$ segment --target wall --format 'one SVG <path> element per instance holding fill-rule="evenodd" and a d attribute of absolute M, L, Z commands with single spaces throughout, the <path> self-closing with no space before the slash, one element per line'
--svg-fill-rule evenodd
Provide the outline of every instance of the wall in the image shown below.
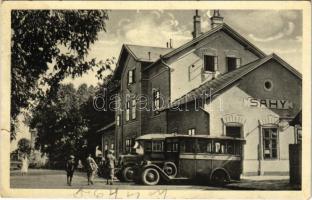
<path fill-rule="evenodd" d="M 262 146 L 260 138 L 261 132 L 260 125 L 267 125 L 278 124 L 280 118 L 294 117 L 301 109 L 301 80 L 293 75 L 286 69 L 274 61 L 270 61 L 265 64 L 244 77 L 234 86 L 221 93 L 213 99 L 210 103 L 205 105 L 205 109 L 210 115 L 210 134 L 219 136 L 224 134 L 224 121 L 229 121 L 238 122 L 243 124 L 244 137 L 246 140 L 246 144 L 244 147 L 244 155 L 243 172 L 245 175 L 268 174 L 287 174 L 289 170 L 288 145 L 294 142 L 294 128 L 286 125 L 283 129 L 279 128 L 279 158 L 276 160 L 262 160 Z M 270 99 L 289 100 L 293 102 L 293 108 L 288 110 L 281 110 L 264 108 L 252 107 L 247 106 L 244 100 L 249 97 L 265 99 Z M 270 91 L 266 91 L 263 86 L 266 79 L 271 79 L 273 83 L 273 89 Z"/>
<path fill-rule="evenodd" d="M 192 128 L 195 128 L 196 132 L 195 134 L 202 135 L 209 135 L 209 114 L 203 110 L 199 108 L 196 109 L 194 103 L 187 105 L 187 108 L 181 108 L 181 111 L 175 110 L 177 111 L 171 110 L 168 111 L 168 133 L 176 132 L 179 134 L 188 134 L 188 130 Z"/>
<path fill-rule="evenodd" d="M 171 68 L 171 101 L 173 101 L 191 90 L 196 88 L 216 75 L 203 72 L 203 54 L 213 55 L 218 57 L 218 74 L 227 72 L 226 61 L 226 56 L 233 56 L 242 58 L 241 65 L 244 65 L 257 59 L 258 57 L 246 49 L 239 43 L 231 37 L 222 31 L 218 31 L 220 32 L 215 33 L 209 37 L 204 39 L 197 44 L 184 50 L 173 57 L 167 61 Z"/>
<path fill-rule="evenodd" d="M 170 93 L 170 75 L 169 68 L 163 64 L 159 64 L 144 72 L 144 78 L 142 85 L 142 94 L 147 97 L 147 104 L 146 109 L 141 111 L 142 117 L 142 134 L 155 133 L 167 133 L 167 116 L 166 112 L 162 112 L 156 113 L 152 111 L 153 97 L 153 89 L 160 89 L 160 96 L 161 100 L 160 102 L 160 106 L 164 106 L 168 105 L 169 101 Z"/>
<path fill-rule="evenodd" d="M 121 77 L 121 92 L 120 90 L 121 104 L 122 112 L 115 112 L 121 114 L 121 125 L 116 131 L 118 135 L 118 139 L 116 141 L 118 144 L 119 153 L 125 153 L 125 143 L 126 139 L 135 138 L 141 134 L 141 113 L 137 111 L 136 114 L 136 119 L 132 119 L 131 102 L 130 105 L 130 120 L 126 122 L 126 102 L 132 98 L 135 98 L 141 94 L 141 63 L 136 61 L 131 55 L 128 55 Z M 135 82 L 129 86 L 127 82 L 127 77 L 128 71 L 135 69 Z"/>

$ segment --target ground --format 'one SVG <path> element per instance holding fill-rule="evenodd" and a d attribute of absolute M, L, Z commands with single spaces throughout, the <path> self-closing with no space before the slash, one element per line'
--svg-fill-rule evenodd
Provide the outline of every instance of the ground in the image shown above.
<path fill-rule="evenodd" d="M 273 177 L 244 177 L 238 182 L 234 182 L 227 185 L 223 187 L 216 187 L 204 185 L 188 184 L 184 183 L 160 185 L 154 186 L 137 185 L 134 183 L 124 183 L 117 181 L 115 182 L 114 186 L 106 185 L 106 180 L 102 178 L 98 177 L 95 178 L 94 185 L 87 185 L 86 173 L 80 172 L 75 172 L 72 184 L 72 186 L 68 186 L 66 183 L 66 172 L 59 170 L 35 169 L 30 169 L 26 176 L 21 176 L 19 170 L 11 171 L 10 184 L 12 188 L 31 188 L 54 189 L 64 189 L 68 188 L 73 189 L 141 189 L 139 190 L 145 189 L 162 190 L 179 189 L 183 190 L 187 189 L 206 190 L 293 190 L 299 188 L 294 186 L 289 185 L 287 176 Z"/>

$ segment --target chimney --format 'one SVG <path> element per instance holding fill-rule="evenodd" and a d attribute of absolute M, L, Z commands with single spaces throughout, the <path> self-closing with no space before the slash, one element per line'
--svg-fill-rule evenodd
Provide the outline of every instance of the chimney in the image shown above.
<path fill-rule="evenodd" d="M 148 55 L 150 61 L 151 59 L 151 52 L 148 52 Z"/>
<path fill-rule="evenodd" d="M 220 11 L 218 10 L 213 10 L 213 16 L 210 18 L 211 22 L 211 27 L 214 28 L 220 25 L 221 24 L 223 24 L 223 18 L 220 14 Z"/>
<path fill-rule="evenodd" d="M 166 42 L 166 47 L 169 48 L 169 44 L 170 43 Z"/>
<path fill-rule="evenodd" d="M 170 37 L 169 44 L 169 48 L 173 48 L 172 42 L 173 43 L 171 38 Z"/>
<path fill-rule="evenodd" d="M 198 13 L 198 10 L 195 11 L 195 16 L 193 17 L 193 21 L 194 29 L 192 33 L 193 37 L 194 38 L 198 37 L 201 33 L 201 18 Z"/>

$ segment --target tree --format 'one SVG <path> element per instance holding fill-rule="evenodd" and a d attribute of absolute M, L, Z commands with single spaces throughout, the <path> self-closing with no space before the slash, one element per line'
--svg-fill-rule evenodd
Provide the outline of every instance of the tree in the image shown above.
<path fill-rule="evenodd" d="M 18 143 L 17 148 L 20 154 L 25 154 L 30 155 L 31 151 L 31 147 L 30 140 L 26 139 L 27 138 L 23 138 L 19 140 Z"/>
<path fill-rule="evenodd" d="M 100 31 L 106 31 L 105 27 L 105 23 L 108 18 L 108 11 L 98 10 L 13 10 L 11 14 L 12 43 L 11 48 L 11 139 L 15 139 L 15 131 L 16 119 L 23 109 L 26 109 L 41 100 L 50 100 L 43 96 L 51 97 L 55 95 L 58 90 L 60 82 L 67 76 L 75 77 L 80 76 L 86 71 L 95 67 L 101 67 L 101 70 L 106 69 L 107 63 L 98 62 L 94 59 L 86 60 L 90 45 L 96 41 Z"/>
<path fill-rule="evenodd" d="M 83 152 L 83 145 L 86 137 L 85 136 L 88 130 L 86 119 L 83 116 L 82 105 L 90 98 L 95 95 L 95 90 L 93 86 L 87 87 L 87 85 L 83 84 L 76 90 L 72 84 L 68 84 L 66 85 L 60 85 L 56 95 L 48 101 L 41 101 L 39 105 L 32 110 L 33 116 L 30 120 L 30 128 L 36 129 L 38 133 L 36 140 L 36 144 L 37 148 L 41 147 L 41 151 L 48 154 L 49 160 L 55 167 L 63 167 L 63 163 L 68 155 L 73 154 L 82 159 L 84 157 Z"/>

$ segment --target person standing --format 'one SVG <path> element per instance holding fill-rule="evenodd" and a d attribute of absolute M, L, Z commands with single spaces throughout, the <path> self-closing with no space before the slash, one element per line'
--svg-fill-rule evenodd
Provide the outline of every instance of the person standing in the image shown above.
<path fill-rule="evenodd" d="M 107 176 L 107 184 L 113 185 L 114 175 L 115 162 L 116 160 L 113 154 L 113 151 L 111 150 L 109 150 L 107 156 L 107 166 L 109 170 L 109 176 Z M 109 181 L 110 178 L 110 183 Z"/>
<path fill-rule="evenodd" d="M 73 176 L 75 168 L 75 163 L 74 158 L 75 158 L 72 154 L 69 159 L 66 163 L 67 180 L 67 183 L 70 187 L 71 185 Z"/>
<path fill-rule="evenodd" d="M 28 170 L 28 159 L 26 154 L 24 154 L 22 158 L 21 174 L 22 176 L 27 174 Z"/>
<path fill-rule="evenodd" d="M 90 185 L 90 183 L 93 185 L 94 176 L 98 168 L 98 167 L 95 161 L 91 156 L 91 154 L 89 154 L 86 160 L 86 167 L 87 173 L 88 185 Z"/>

